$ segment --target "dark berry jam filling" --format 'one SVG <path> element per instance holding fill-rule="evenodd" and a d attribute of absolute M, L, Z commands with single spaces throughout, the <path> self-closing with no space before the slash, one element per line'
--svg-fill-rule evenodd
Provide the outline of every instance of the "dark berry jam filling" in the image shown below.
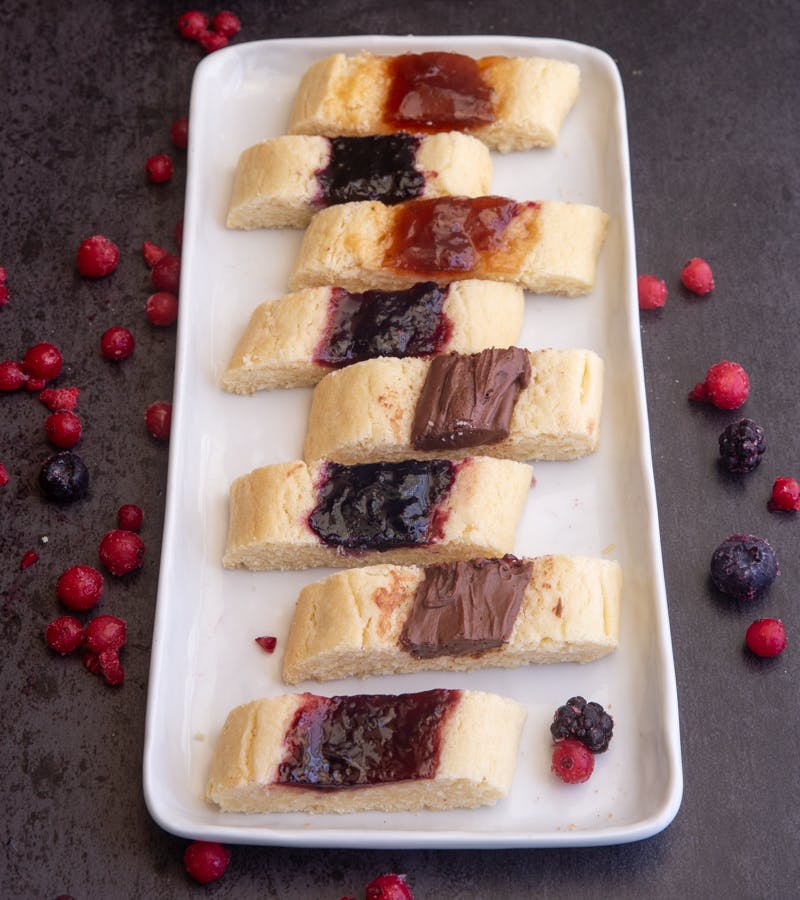
<path fill-rule="evenodd" d="M 277 773 L 277 783 L 301 787 L 328 788 L 346 788 L 435 777 L 439 762 L 443 724 L 460 699 L 460 691 L 440 689 L 413 694 L 336 696 L 328 698 L 309 694 L 296 713 L 284 739 L 286 749 Z"/>
<path fill-rule="evenodd" d="M 482 256 L 502 246 L 506 230 L 512 220 L 520 212 L 520 204 L 508 198 L 493 196 L 475 198 L 451 197 L 414 201 L 399 209 L 393 223 L 392 242 L 384 263 L 392 268 L 424 274 L 451 272 L 470 272 L 476 268 Z"/>
<path fill-rule="evenodd" d="M 323 480 L 317 489 L 318 503 L 309 516 L 309 526 L 324 544 L 348 550 L 384 550 L 430 544 L 442 538 L 444 522 L 439 506 L 449 493 L 455 478 L 456 466 L 450 460 L 427 460 L 345 466 L 330 462 L 325 465 Z"/>
<path fill-rule="evenodd" d="M 452 333 L 452 323 L 442 312 L 448 289 L 439 287 L 432 282 L 422 282 L 407 290 L 390 292 L 373 290 L 361 293 L 350 293 L 340 289 L 333 289 L 324 337 L 314 352 L 314 362 L 339 367 L 363 360 L 386 356 L 401 357 L 429 356 L 441 352 Z"/>
<path fill-rule="evenodd" d="M 392 204 L 419 197 L 424 191 L 425 175 L 416 169 L 416 154 L 421 138 L 405 133 L 362 137 L 339 137 L 331 139 L 331 157 L 327 166 L 316 173 L 321 192 L 315 205 L 328 206 L 355 201 L 374 200 Z"/>
<path fill-rule="evenodd" d="M 432 130 L 456 130 L 489 124 L 495 120 L 491 88 L 482 76 L 479 63 L 473 58 L 456 53 L 432 52 L 420 54 L 404 54 L 392 58 L 389 67 L 390 86 L 384 111 L 384 120 L 393 126 Z"/>

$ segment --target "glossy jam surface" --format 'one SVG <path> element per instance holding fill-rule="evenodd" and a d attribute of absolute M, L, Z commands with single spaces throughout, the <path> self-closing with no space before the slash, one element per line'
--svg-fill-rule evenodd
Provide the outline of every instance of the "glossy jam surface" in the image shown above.
<path fill-rule="evenodd" d="M 421 196 L 425 186 L 425 175 L 416 169 L 416 154 L 421 138 L 408 134 L 399 134 L 361 137 L 339 137 L 331 139 L 331 157 L 327 166 L 315 174 L 321 189 L 316 205 L 325 206 L 367 200 L 378 200 L 390 205 Z"/>
<path fill-rule="evenodd" d="M 439 762 L 443 724 L 460 699 L 460 691 L 440 689 L 411 694 L 391 695 L 365 695 L 322 697 L 309 694 L 305 703 L 299 708 L 285 737 L 285 753 L 278 768 L 277 783 L 301 787 L 344 788 L 435 777 Z"/>
<path fill-rule="evenodd" d="M 451 197 L 413 201 L 398 209 L 394 219 L 391 244 L 384 263 L 392 268 L 428 275 L 451 272 L 459 273 L 470 272 L 476 268 L 482 256 L 502 247 L 506 230 L 512 220 L 520 211 L 520 205 L 513 200 L 495 195 L 475 198 Z"/>
<path fill-rule="evenodd" d="M 330 462 L 326 464 L 323 479 L 317 490 L 318 503 L 309 516 L 309 526 L 324 544 L 349 550 L 384 550 L 430 544 L 442 537 L 444 522 L 439 506 L 446 498 L 455 479 L 456 465 L 447 460 L 427 460 L 345 466 Z"/>
<path fill-rule="evenodd" d="M 452 323 L 442 311 L 448 290 L 430 282 L 422 282 L 407 290 L 391 292 L 374 290 L 361 293 L 350 293 L 340 289 L 333 289 L 325 335 L 313 354 L 315 362 L 336 367 L 382 356 L 407 357 L 427 356 L 441 352 L 452 335 Z"/>
<path fill-rule="evenodd" d="M 403 54 L 392 58 L 389 65 L 390 86 L 384 111 L 384 120 L 392 126 L 429 130 L 457 130 L 486 125 L 494 121 L 495 116 L 492 99 L 492 89 L 484 79 L 478 61 L 465 55 L 441 52 L 418 54 Z"/>

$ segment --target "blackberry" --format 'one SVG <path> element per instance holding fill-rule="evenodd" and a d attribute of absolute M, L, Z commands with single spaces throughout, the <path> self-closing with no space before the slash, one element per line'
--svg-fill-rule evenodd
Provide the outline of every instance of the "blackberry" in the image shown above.
<path fill-rule="evenodd" d="M 89 484 L 89 471 L 82 459 L 76 454 L 66 450 L 48 457 L 42 465 L 39 474 L 39 482 L 43 495 L 49 499 L 60 502 L 71 502 L 81 498 L 86 494 Z"/>
<path fill-rule="evenodd" d="M 755 535 L 735 534 L 730 536 L 717 547 L 712 556 L 711 565 L 711 577 L 716 587 L 722 592 L 738 600 L 751 600 L 765 591 L 772 583 L 779 573 L 779 566 L 774 550 L 766 540 Z"/>
<path fill-rule="evenodd" d="M 719 452 L 723 466 L 732 473 L 745 473 L 753 471 L 759 464 L 766 449 L 764 429 L 748 418 L 744 418 L 728 426 L 719 437 Z"/>
<path fill-rule="evenodd" d="M 602 753 L 608 749 L 613 730 L 613 720 L 600 704 L 592 701 L 588 702 L 581 696 L 574 696 L 557 709 L 550 730 L 555 742 L 571 738 L 578 740 L 594 753 Z"/>

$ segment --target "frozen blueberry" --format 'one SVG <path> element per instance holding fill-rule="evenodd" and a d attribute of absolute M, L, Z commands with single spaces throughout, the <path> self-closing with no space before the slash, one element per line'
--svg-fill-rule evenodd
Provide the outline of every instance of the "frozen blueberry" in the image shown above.
<path fill-rule="evenodd" d="M 751 600 L 766 590 L 772 583 L 779 573 L 778 562 L 774 550 L 766 540 L 754 535 L 734 534 L 721 543 L 714 552 L 711 562 L 711 576 L 714 583 L 720 591 L 739 600 Z"/>
<path fill-rule="evenodd" d="M 70 502 L 81 498 L 86 494 L 89 483 L 89 471 L 82 459 L 76 454 L 69 451 L 63 451 L 49 456 L 42 465 L 39 475 L 39 481 L 42 492 L 49 499 L 61 502 Z"/>

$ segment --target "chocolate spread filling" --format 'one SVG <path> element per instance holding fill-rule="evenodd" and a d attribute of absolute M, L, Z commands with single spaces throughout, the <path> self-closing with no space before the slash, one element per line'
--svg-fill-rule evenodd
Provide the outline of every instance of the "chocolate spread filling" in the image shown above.
<path fill-rule="evenodd" d="M 401 647 L 415 657 L 424 659 L 447 655 L 451 656 L 477 654 L 499 647 L 508 642 L 527 586 L 532 575 L 533 563 L 529 560 L 521 560 L 509 554 L 499 559 L 480 559 L 427 566 L 424 579 L 417 590 L 412 611 L 404 626 L 400 639 Z"/>
<path fill-rule="evenodd" d="M 492 349 L 469 355 L 447 354 L 433 358 L 416 407 L 411 434 L 411 445 L 418 450 L 458 449 L 500 442 L 508 437 L 511 417 L 520 392 L 530 383 L 531 374 L 530 357 L 526 350 L 520 348 Z"/>

